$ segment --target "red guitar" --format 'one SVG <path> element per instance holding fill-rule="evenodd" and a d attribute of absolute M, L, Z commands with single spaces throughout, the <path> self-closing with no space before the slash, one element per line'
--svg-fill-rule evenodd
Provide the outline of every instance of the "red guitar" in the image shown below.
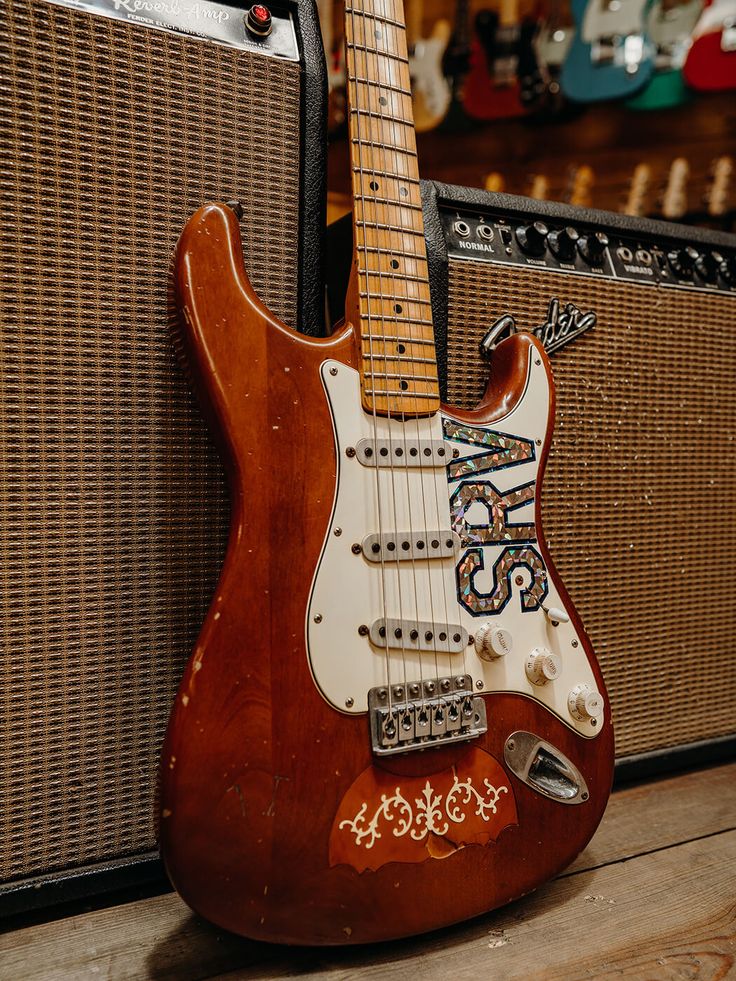
<path fill-rule="evenodd" d="M 536 24 L 529 20 L 518 23 L 518 0 L 502 0 L 499 15 L 490 10 L 480 10 L 475 21 L 475 37 L 471 46 L 470 69 L 464 90 L 464 108 L 469 117 L 481 120 L 490 120 L 524 115 L 544 92 L 544 82 L 538 72 L 535 52 L 533 46 Z"/>
<path fill-rule="evenodd" d="M 476 411 L 455 411 L 440 402 L 401 4 L 353 0 L 346 16 L 349 128 L 353 181 L 355 252 L 344 327 L 325 341 L 302 336 L 278 321 L 256 297 L 244 268 L 238 219 L 225 204 L 205 206 L 187 224 L 175 255 L 175 286 L 186 346 L 201 399 L 219 436 L 229 469 L 233 512 L 231 540 L 220 582 L 173 708 L 162 759 L 160 832 L 163 855 L 174 885 L 193 908 L 223 927 L 262 940 L 304 944 L 361 943 L 416 933 L 468 918 L 527 893 L 569 863 L 588 842 L 604 811 L 612 777 L 613 737 L 605 690 L 588 638 L 549 557 L 541 526 L 540 484 L 552 434 L 555 387 L 540 341 L 527 332 L 493 340 L 488 387 Z"/>
<path fill-rule="evenodd" d="M 736 88 L 736 0 L 714 0 L 703 12 L 692 35 L 692 42 L 687 55 L 683 69 L 684 78 L 692 88 L 703 91 L 723 91 Z"/>

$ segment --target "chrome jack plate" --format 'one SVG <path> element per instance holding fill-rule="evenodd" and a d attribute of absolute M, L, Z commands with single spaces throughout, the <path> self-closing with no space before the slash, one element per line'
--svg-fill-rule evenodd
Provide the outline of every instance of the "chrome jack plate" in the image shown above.
<path fill-rule="evenodd" d="M 543 796 L 564 804 L 580 804 L 588 800 L 589 794 L 586 783 L 581 773 L 563 753 L 551 744 L 532 733 L 524 731 L 516 731 L 509 736 L 504 746 L 504 758 L 507 765 L 515 775 L 532 789 Z"/>

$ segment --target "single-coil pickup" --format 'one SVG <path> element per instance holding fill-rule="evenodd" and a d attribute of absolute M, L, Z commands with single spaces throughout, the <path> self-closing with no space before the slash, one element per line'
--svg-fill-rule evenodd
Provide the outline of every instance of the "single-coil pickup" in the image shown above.
<path fill-rule="evenodd" d="M 463 675 L 456 677 L 442 677 L 410 683 L 371 689 L 368 694 L 369 718 L 373 751 L 379 756 L 475 738 L 488 731 L 484 699 L 473 694 L 471 676 Z"/>
<path fill-rule="evenodd" d="M 459 551 L 461 544 L 459 536 L 450 530 L 443 531 L 419 531 L 412 533 L 388 533 L 368 535 L 362 542 L 362 553 L 368 561 L 375 562 L 452 558 Z"/>
<path fill-rule="evenodd" d="M 360 439 L 355 448 L 355 455 L 362 465 L 374 467 L 426 467 L 430 468 L 443 467 L 454 456 L 460 452 L 450 447 L 442 440 L 417 440 L 402 436 L 392 439 Z"/>
<path fill-rule="evenodd" d="M 369 629 L 369 637 L 374 646 L 399 650 L 453 653 L 460 653 L 468 645 L 468 633 L 463 627 L 456 625 L 395 619 L 381 619 L 374 620 Z"/>

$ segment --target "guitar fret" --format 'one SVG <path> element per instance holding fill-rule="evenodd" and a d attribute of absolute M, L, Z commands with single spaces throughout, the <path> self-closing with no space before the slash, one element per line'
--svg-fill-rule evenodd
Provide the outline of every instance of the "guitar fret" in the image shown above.
<path fill-rule="evenodd" d="M 374 340 L 389 342 L 414 344 L 423 345 L 430 345 L 434 348 L 435 342 L 433 338 L 409 337 L 398 335 L 390 335 L 390 336 L 369 332 L 368 336 Z"/>
<path fill-rule="evenodd" d="M 364 207 L 367 205 L 396 205 L 402 208 L 407 208 L 422 213 L 423 209 L 421 205 L 408 202 L 404 199 L 385 198 L 371 197 L 361 197 L 361 203 Z"/>
<path fill-rule="evenodd" d="M 344 6 L 345 13 L 351 14 L 355 14 L 375 20 L 403 30 L 406 30 L 405 24 L 401 22 L 384 16 L 379 14 L 357 9 L 357 8 Z"/>
<path fill-rule="evenodd" d="M 352 138 L 351 141 L 352 144 L 359 144 L 369 149 L 379 148 L 384 150 L 388 150 L 395 153 L 401 153 L 413 158 L 417 158 L 417 151 L 402 146 L 396 145 L 386 144 L 382 142 L 368 139 Z"/>
<path fill-rule="evenodd" d="M 374 313 L 368 311 L 363 315 L 370 320 L 377 320 L 382 322 L 399 323 L 410 325 L 427 326 L 433 327 L 433 321 L 425 319 L 411 318 L 385 315 L 378 313 Z"/>
<path fill-rule="evenodd" d="M 366 116 L 372 119 L 413 127 L 412 121 L 402 117 L 384 113 L 380 110 L 360 109 L 350 109 L 351 114 Z"/>
<path fill-rule="evenodd" d="M 419 375 L 403 373 L 389 372 L 379 372 L 371 371 L 370 373 L 372 378 L 377 378 L 396 379 L 408 381 L 416 381 L 435 382 L 439 380 L 437 374 L 431 375 Z M 409 391 L 405 388 L 404 392 Z"/>
<path fill-rule="evenodd" d="M 397 397 L 404 398 L 408 400 L 420 398 L 434 400 L 438 400 L 438 394 L 429 392 L 420 392 L 405 390 L 379 389 L 369 389 L 367 388 L 364 393 L 371 396 L 388 397 Z"/>
<path fill-rule="evenodd" d="M 354 173 L 369 174 L 376 176 L 380 176 L 396 180 L 402 183 L 412 184 L 420 187 L 420 179 L 409 176 L 405 176 L 389 171 L 359 165 L 355 165 L 351 168 Z"/>
<path fill-rule="evenodd" d="M 382 294 L 380 299 L 385 300 L 392 300 L 403 301 L 409 303 L 414 303 L 429 306 L 431 306 L 431 300 L 420 298 L 409 298 L 402 296 L 395 296 L 386 294 Z M 360 291 L 359 294 L 360 298 L 372 298 L 376 299 L 375 294 L 370 294 L 365 291 Z"/>
<path fill-rule="evenodd" d="M 391 52 L 387 50 L 380 50 L 374 47 L 352 42 L 345 41 L 346 48 L 364 52 L 375 55 L 379 57 L 384 57 L 398 62 L 407 65 L 409 64 L 409 59 L 397 54 Z"/>
<path fill-rule="evenodd" d="M 352 74 L 347 74 L 347 82 L 353 82 L 357 84 L 363 84 L 375 86 L 399 94 L 411 97 L 411 89 L 406 89 L 402 87 L 394 85 L 390 83 L 366 78 Z"/>
<path fill-rule="evenodd" d="M 390 355 L 370 353 L 363 355 L 364 360 L 371 361 L 397 361 L 424 364 L 436 365 L 436 358 L 418 358 L 409 356 L 402 354 L 394 354 Z"/>
<path fill-rule="evenodd" d="M 393 270 L 360 270 L 361 273 L 365 272 L 375 275 L 380 275 L 393 278 L 402 278 L 411 279 L 425 283 L 427 282 L 427 276 L 401 276 Z M 356 249 L 363 251 L 394 256 L 397 255 L 397 249 L 389 249 L 373 246 L 367 246 L 357 243 Z M 398 253 L 405 258 L 424 261 L 426 262 L 426 252 L 416 253 L 403 250 Z"/>
<path fill-rule="evenodd" d="M 391 232 L 397 232 L 403 234 L 407 234 L 424 239 L 424 235 L 423 231 L 411 228 L 405 226 L 386 224 L 379 222 L 368 221 L 361 219 L 356 219 L 355 224 L 363 227 L 380 229 Z"/>

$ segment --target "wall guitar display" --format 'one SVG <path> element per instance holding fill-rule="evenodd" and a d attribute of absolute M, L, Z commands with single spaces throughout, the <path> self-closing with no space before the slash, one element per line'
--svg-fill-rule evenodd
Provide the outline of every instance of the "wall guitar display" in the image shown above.
<path fill-rule="evenodd" d="M 108 0 L 7 0 L 0 13 L 2 202 L 0 350 L 2 354 L 0 533 L 0 631 L 2 642 L 0 793 L 0 905 L 5 911 L 137 878 L 161 867 L 143 861 L 155 853 L 154 796 L 159 749 L 175 688 L 214 589 L 227 537 L 229 510 L 223 472 L 172 350 L 166 283 L 173 249 L 186 216 L 210 197 L 236 198 L 242 203 L 249 270 L 262 295 L 288 324 L 321 332 L 320 241 L 324 203 L 323 102 L 324 65 L 315 10 L 308 0 L 246 23 L 243 9 L 205 0 L 191 9 L 201 22 L 172 19 L 167 29 L 155 29 L 138 4 L 134 18 Z"/>
<path fill-rule="evenodd" d="M 736 628 L 736 610 L 731 598 L 730 569 L 736 538 L 732 515 L 736 500 L 736 401 L 726 340 L 736 317 L 736 236 L 445 185 L 426 183 L 423 194 L 439 359 L 449 401 L 472 408 L 484 390 L 486 367 L 478 346 L 491 324 L 511 314 L 520 328 L 538 332 L 553 355 L 558 404 L 557 423 L 543 495 L 551 547 L 597 650 L 611 696 L 621 773 L 637 763 L 655 769 L 690 758 L 694 762 L 735 751 L 736 694 L 722 684 L 723 658 Z"/>

